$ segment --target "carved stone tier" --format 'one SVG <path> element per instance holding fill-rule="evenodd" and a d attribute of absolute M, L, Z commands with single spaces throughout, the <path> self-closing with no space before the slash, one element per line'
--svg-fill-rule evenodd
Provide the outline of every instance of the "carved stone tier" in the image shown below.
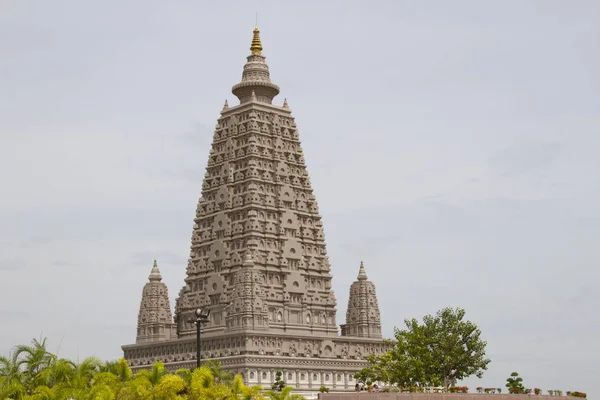
<path fill-rule="evenodd" d="M 242 375 L 247 383 L 260 384 L 268 388 L 274 382 L 275 372 L 282 371 L 285 382 L 298 389 L 317 390 L 322 385 L 340 390 L 353 390 L 355 385 L 353 375 L 365 366 L 367 354 L 381 354 L 387 349 L 386 344 L 377 339 L 339 337 L 335 338 L 303 337 L 292 335 L 276 335 L 263 332 L 245 332 L 202 337 L 202 358 L 219 361 L 225 369 Z M 196 364 L 196 338 L 189 338 L 151 344 L 139 344 L 123 346 L 125 357 L 134 371 L 150 367 L 155 361 L 163 361 L 167 369 L 174 371 L 180 368 L 193 368 Z M 313 379 L 313 374 L 317 374 L 318 379 Z"/>

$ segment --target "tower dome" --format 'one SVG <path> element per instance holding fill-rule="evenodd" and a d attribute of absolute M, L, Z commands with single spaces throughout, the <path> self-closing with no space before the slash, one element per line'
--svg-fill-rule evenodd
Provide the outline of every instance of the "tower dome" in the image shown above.
<path fill-rule="evenodd" d="M 232 87 L 232 93 L 239 98 L 241 104 L 251 101 L 256 101 L 271 104 L 274 97 L 279 94 L 279 87 L 271 82 L 270 77 L 269 68 L 265 61 L 266 57 L 262 55 L 262 44 L 260 38 L 260 32 L 257 25 L 253 32 L 253 39 L 250 47 L 251 53 L 247 58 L 247 62 L 243 67 L 242 81 Z"/>

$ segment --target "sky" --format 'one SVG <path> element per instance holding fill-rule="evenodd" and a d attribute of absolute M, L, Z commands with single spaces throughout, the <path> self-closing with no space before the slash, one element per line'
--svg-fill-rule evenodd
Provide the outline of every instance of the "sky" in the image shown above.
<path fill-rule="evenodd" d="M 349 288 L 363 259 L 369 277 L 376 285 L 386 338 L 407 318 L 419 318 L 448 306 L 465 308 L 468 319 L 480 326 L 491 363 L 483 378 L 466 379 L 466 386 L 503 387 L 511 372 L 518 371 L 527 387 L 584 391 L 599 395 L 596 383 L 600 354 L 599 273 L 600 201 L 600 3 L 593 1 L 302 1 L 176 1 L 143 0 L 87 2 L 72 0 L 0 0 L 0 355 L 33 338 L 48 337 L 50 349 L 65 357 L 115 359 L 122 355 L 120 345 L 134 342 L 141 291 L 156 257 L 173 302 L 183 283 L 195 211 L 216 120 L 225 100 L 238 105 L 230 87 L 240 80 L 257 14 L 272 80 L 282 88 L 275 104 L 287 99 L 297 123 L 308 168 L 322 216 L 338 304 L 338 324 L 344 321 Z"/>

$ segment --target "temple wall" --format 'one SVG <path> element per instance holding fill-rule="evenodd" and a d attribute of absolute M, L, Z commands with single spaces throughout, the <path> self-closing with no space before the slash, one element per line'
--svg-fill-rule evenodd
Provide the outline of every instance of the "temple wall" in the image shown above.
<path fill-rule="evenodd" d="M 283 337 L 279 335 L 260 334 L 262 335 L 234 335 L 222 337 L 202 338 L 203 361 L 211 359 L 219 361 L 224 369 L 242 375 L 246 384 L 259 385 L 268 388 L 274 383 L 276 372 L 281 370 L 284 381 L 295 390 L 317 392 L 322 385 L 333 391 L 352 391 L 356 382 L 353 375 L 367 365 L 365 358 L 370 351 L 383 352 L 384 344 L 379 340 L 362 338 L 340 337 L 335 339 L 314 337 L 308 338 Z M 172 341 L 123 346 L 125 357 L 134 371 L 150 368 L 155 361 L 163 361 L 170 372 L 182 368 L 195 368 L 195 339 L 181 339 Z"/>
<path fill-rule="evenodd" d="M 239 356 L 260 356 L 280 358 L 290 360 L 304 360 L 316 358 L 321 360 L 358 362 L 362 366 L 366 365 L 366 358 L 370 353 L 381 354 L 386 351 L 386 344 L 377 339 L 345 337 L 300 337 L 276 335 L 267 333 L 257 334 L 243 334 L 235 333 L 231 335 L 222 335 L 215 337 L 202 337 L 201 343 L 202 359 L 216 359 Z M 180 363 L 187 364 L 195 362 L 196 352 L 196 338 L 191 338 L 123 346 L 124 356 L 133 369 L 150 368 L 157 360 L 166 363 Z"/>

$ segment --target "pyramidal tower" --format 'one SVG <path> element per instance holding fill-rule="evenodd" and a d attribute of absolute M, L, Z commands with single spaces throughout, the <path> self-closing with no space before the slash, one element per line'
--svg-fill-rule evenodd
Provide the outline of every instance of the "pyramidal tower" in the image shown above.
<path fill-rule="evenodd" d="M 342 325 L 342 337 L 336 321 L 336 299 L 332 289 L 331 267 L 327 255 L 322 221 L 306 167 L 296 124 L 286 99 L 281 106 L 272 103 L 281 90 L 271 80 L 259 33 L 256 26 L 241 81 L 231 89 L 241 104 L 230 107 L 226 100 L 215 129 L 200 198 L 197 205 L 185 282 L 175 303 L 176 338 L 165 340 L 161 336 L 151 340 L 138 338 L 135 345 L 122 346 L 126 357 L 133 369 L 147 368 L 160 359 L 170 369 L 195 366 L 196 342 L 195 309 L 210 308 L 210 321 L 202 326 L 202 359 L 218 359 L 224 368 L 242 374 L 246 383 L 270 386 L 274 381 L 276 372 L 281 371 L 287 384 L 301 390 L 318 390 L 321 385 L 342 390 L 352 390 L 355 384 L 352 375 L 366 365 L 366 355 L 384 351 L 374 285 L 361 276 L 352 286 L 346 325 Z"/>
<path fill-rule="evenodd" d="M 341 326 L 343 336 L 352 336 L 365 337 L 382 338 L 380 315 L 376 293 L 375 285 L 369 281 L 362 261 L 361 261 L 357 280 L 351 285 L 350 289 L 346 319 L 346 324 Z"/>
<path fill-rule="evenodd" d="M 173 322 L 169 299 L 167 286 L 162 282 L 162 277 L 155 259 L 149 278 L 149 282 L 143 287 L 142 298 L 138 318 L 136 343 L 149 343 L 169 340 L 176 337 L 176 326 Z"/>

